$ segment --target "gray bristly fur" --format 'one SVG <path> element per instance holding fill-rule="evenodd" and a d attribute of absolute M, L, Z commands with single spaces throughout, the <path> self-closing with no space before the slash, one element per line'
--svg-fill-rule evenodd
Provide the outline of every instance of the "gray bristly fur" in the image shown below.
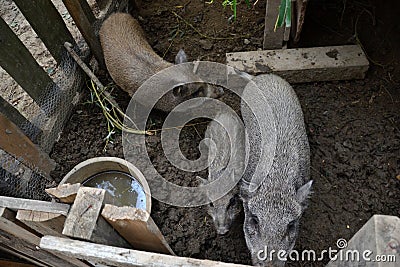
<path fill-rule="evenodd" d="M 173 65 L 157 55 L 147 41 L 144 32 L 140 26 L 139 22 L 130 15 L 125 13 L 114 13 L 107 18 L 103 23 L 100 29 L 99 35 L 106 65 L 109 72 L 116 84 L 132 96 L 144 82 L 157 73 Z M 203 83 L 184 85 L 180 86 L 169 92 L 157 103 L 155 107 L 164 111 L 169 111 L 174 107 L 192 97 L 201 96 L 216 98 L 223 94 L 222 88 L 216 87 Z M 199 82 L 200 78 L 194 74 L 189 72 L 184 72 L 177 69 L 173 77 L 169 77 L 178 81 L 187 80 Z M 187 62 L 187 57 L 184 51 L 180 50 L 176 57 L 176 64 Z M 153 99 L 154 96 L 149 91 L 149 99 Z"/>
<path fill-rule="evenodd" d="M 236 181 L 240 179 L 245 167 L 244 140 L 244 129 L 239 117 L 226 113 L 222 113 L 217 115 L 209 125 L 204 136 L 213 140 L 217 147 L 209 146 L 208 152 L 209 162 L 209 174 L 207 180 L 199 178 L 202 184 L 210 183 L 220 178 L 222 179 L 211 189 L 215 192 L 206 192 L 211 202 L 208 206 L 207 210 L 213 221 L 217 233 L 222 235 L 227 233 L 241 210 L 242 206 L 239 196 L 239 188 Z M 219 190 L 225 190 L 227 184 L 222 181 L 230 182 L 234 182 L 235 186 L 221 198 L 215 200 L 211 195 Z M 222 125 L 230 128 L 231 138 L 228 135 L 227 131 L 225 131 Z M 240 175 L 240 177 L 235 177 L 235 175 Z M 217 121 L 221 123 L 220 125 Z"/>
<path fill-rule="evenodd" d="M 311 190 L 312 183 L 309 179 L 310 153 L 301 106 L 293 89 L 286 81 L 275 75 L 259 75 L 251 80 L 261 89 L 265 108 L 269 105 L 272 116 L 265 114 L 256 114 L 260 128 L 256 126 L 254 114 L 250 111 L 249 107 L 242 102 L 241 110 L 246 129 L 249 134 L 250 152 L 249 161 L 240 184 L 240 196 L 242 200 L 245 214 L 245 219 L 243 227 L 247 246 L 250 251 L 254 265 L 272 266 L 283 266 L 286 261 L 279 261 L 276 256 L 279 249 L 289 252 L 293 249 L 298 233 L 299 222 L 306 205 L 307 199 Z M 276 145 L 275 154 L 262 155 L 262 151 L 272 151 L 273 139 L 268 136 L 261 137 L 261 129 L 269 129 L 273 124 L 271 118 L 275 120 Z M 272 250 L 276 251 L 273 259 L 260 260 L 257 254 L 266 248 L 268 253 Z M 262 181 L 255 191 L 249 189 L 253 181 Z M 255 94 L 254 90 L 245 89 L 243 94 Z M 272 164 L 270 169 L 265 167 L 272 158 Z M 275 131 L 266 131 L 272 133 Z"/>

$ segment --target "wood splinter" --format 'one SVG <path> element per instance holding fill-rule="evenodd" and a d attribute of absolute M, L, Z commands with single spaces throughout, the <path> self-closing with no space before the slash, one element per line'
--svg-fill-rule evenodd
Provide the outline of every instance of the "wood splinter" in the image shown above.
<path fill-rule="evenodd" d="M 49 188 L 44 190 L 49 194 L 49 195 L 60 200 L 61 202 L 70 204 L 74 202 L 75 199 L 79 189 L 81 186 L 80 182 L 75 184 L 66 184 L 60 185 L 54 188 Z"/>

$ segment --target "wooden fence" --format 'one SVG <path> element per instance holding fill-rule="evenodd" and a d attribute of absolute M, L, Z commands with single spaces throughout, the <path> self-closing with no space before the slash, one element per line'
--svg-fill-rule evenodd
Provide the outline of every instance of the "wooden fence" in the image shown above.
<path fill-rule="evenodd" d="M 63 99 L 63 91 L 76 96 L 78 88 L 83 86 L 83 75 L 76 75 L 76 80 L 68 84 L 69 88 L 60 88 L 44 69 L 40 66 L 38 62 L 21 41 L 4 19 L 0 17 L 0 65 L 31 98 L 37 105 L 45 116 L 45 121 L 39 124 L 23 116 L 20 111 L 0 95 L 0 174 L 4 167 L 5 157 L 13 158 L 27 168 L 47 178 L 51 178 L 50 171 L 54 168 L 55 164 L 47 155 L 50 151 L 58 135 L 68 118 L 73 106 L 72 99 Z M 51 0 L 38 0 L 34 1 L 14 0 L 14 2 L 57 63 L 58 67 L 62 65 L 68 55 L 64 47 L 64 42 L 69 42 L 77 48 L 74 38 Z M 100 44 L 94 25 L 99 23 L 87 2 L 80 0 L 64 0 L 62 1 L 75 23 L 81 34 L 78 38 L 85 40 L 92 54 L 99 63 L 100 68 L 104 68 L 104 61 Z M 123 1 L 109 0 L 96 0 L 99 7 L 108 8 L 103 13 L 105 18 L 109 13 L 126 7 L 128 0 Z M 57 101 L 68 101 L 65 108 L 58 110 L 59 103 Z M 59 99 L 54 99 L 55 91 Z M 40 144 L 47 144 L 45 148 Z M 80 72 L 78 67 L 75 71 Z"/>
<path fill-rule="evenodd" d="M 95 28 L 112 12 L 127 8 L 128 0 L 119 1 L 115 0 L 96 0 L 97 4 L 101 11 L 102 17 L 96 18 L 88 2 L 84 0 L 61 0 L 79 30 L 81 36 L 73 36 L 64 21 L 61 15 L 51 0 L 37 0 L 33 1 L 19 0 L 14 0 L 15 4 L 56 62 L 59 71 L 66 66 L 65 62 L 73 63 L 73 68 L 70 72 L 71 80 L 67 83 L 58 83 L 59 76 L 50 76 L 42 67 L 6 21 L 0 16 L 0 65 L 33 101 L 40 112 L 38 116 L 25 117 L 15 105 L 0 96 L 0 195 L 11 195 L 15 197 L 35 198 L 33 192 L 39 189 L 41 194 L 45 196 L 43 184 L 48 184 L 53 180 L 49 173 L 55 168 L 55 162 L 49 157 L 49 153 L 64 125 L 67 121 L 79 94 L 78 89 L 82 88 L 85 78 L 79 68 L 69 56 L 64 46 L 65 41 L 71 43 L 76 51 L 80 50 L 75 40 L 84 40 L 91 51 L 85 51 L 86 56 L 90 52 L 98 62 L 100 68 L 104 68 L 104 61 L 100 44 Z M 20 226 L 15 217 L 15 209 L 7 210 L 8 205 L 3 205 L 0 209 L 0 225 L 4 226 L 0 231 L 0 250 L 19 256 L 40 266 L 92 266 L 84 262 L 55 253 L 46 252 L 38 249 L 40 238 L 35 231 Z M 42 183 L 39 187 L 33 186 L 33 182 Z"/>

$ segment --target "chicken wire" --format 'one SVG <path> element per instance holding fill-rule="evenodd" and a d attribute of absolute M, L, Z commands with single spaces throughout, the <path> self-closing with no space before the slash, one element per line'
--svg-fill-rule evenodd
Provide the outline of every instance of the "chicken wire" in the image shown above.
<path fill-rule="evenodd" d="M 62 62 L 57 68 L 55 76 L 53 79 L 54 83 L 47 86 L 42 92 L 46 92 L 39 101 L 41 108 L 39 112 L 29 122 L 21 126 L 21 130 L 42 149 L 45 153 L 49 154 L 54 144 L 59 137 L 71 111 L 71 107 L 78 102 L 78 96 L 77 92 L 83 79 L 82 73 L 79 67 L 69 54 L 65 53 Z M 44 189 L 50 186 L 55 186 L 53 180 L 45 177 L 36 172 L 31 170 L 23 164 L 23 158 L 16 159 L 2 150 L 0 150 L 0 195 L 43 200 L 49 199 L 44 190 Z M 83 49 L 76 49 L 78 54 L 82 54 Z"/>
<path fill-rule="evenodd" d="M 79 101 L 77 92 L 81 84 L 83 74 L 80 68 L 69 54 L 65 51 L 62 62 L 57 68 L 53 80 L 55 82 L 42 89 L 45 93 L 39 101 L 41 108 L 31 121 L 21 126 L 21 130 L 42 149 L 45 153 L 49 154 L 55 142 L 59 138 L 73 105 Z M 0 195 L 41 200 L 48 200 L 49 198 L 43 189 L 56 185 L 53 180 L 45 177 L 36 172 L 31 170 L 23 164 L 23 159 L 17 159 L 0 149 Z M 102 13 L 92 27 L 97 35 L 103 21 L 114 11 L 128 11 L 129 7 L 129 0 L 110 0 Z M 75 50 L 81 57 L 87 57 L 90 52 L 85 42 L 80 38 L 81 40 Z"/>

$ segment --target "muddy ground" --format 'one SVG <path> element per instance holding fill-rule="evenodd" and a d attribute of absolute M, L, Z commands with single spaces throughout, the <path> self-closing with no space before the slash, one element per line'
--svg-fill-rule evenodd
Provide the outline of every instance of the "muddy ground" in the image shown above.
<path fill-rule="evenodd" d="M 315 182 L 314 190 L 309 207 L 303 216 L 296 250 L 313 249 L 318 252 L 329 247 L 336 248 L 336 241 L 340 238 L 350 239 L 356 232 L 373 214 L 400 215 L 399 201 L 400 191 L 400 120 L 399 59 L 400 27 L 396 21 L 395 13 L 400 5 L 394 1 L 350 1 L 310 1 L 303 33 L 300 43 L 292 46 L 308 47 L 324 45 L 352 44 L 360 40 L 372 64 L 365 80 L 302 84 L 294 86 L 303 108 L 311 150 L 311 177 Z M 217 3 L 210 5 L 198 0 L 180 1 L 141 1 L 139 17 L 151 44 L 158 53 L 171 62 L 179 48 L 184 48 L 191 59 L 197 59 L 224 62 L 225 52 L 256 50 L 262 46 L 262 29 L 265 1 L 260 0 L 254 9 L 247 9 L 244 4 L 240 5 L 236 22 L 228 23 L 231 11 L 223 8 Z M 217 236 L 205 208 L 176 208 L 153 200 L 152 216 L 174 251 L 181 256 L 249 264 L 250 260 L 242 232 L 243 213 L 231 231 L 226 236 Z M 105 155 L 123 157 L 121 134 L 115 134 L 113 142 L 106 145 L 104 139 L 107 135 L 106 122 L 99 107 L 88 103 L 90 96 L 86 88 L 82 101 L 77 107 L 51 155 L 58 163 L 54 176 L 59 180 L 75 165 L 88 158 Z M 195 174 L 182 172 L 169 165 L 162 153 L 160 145 L 160 135 L 147 137 L 149 153 L 156 167 L 165 178 L 178 184 L 197 186 Z M 181 138 L 181 148 L 184 154 L 193 159 L 199 156 L 197 146 L 205 129 L 204 125 L 184 128 Z M 115 90 L 114 94 L 121 106 L 126 107 L 130 98 L 126 94 Z M 154 112 L 152 129 L 157 129 L 164 115 Z M 294 266 L 322 266 L 325 262 L 290 263 Z M 105 75 L 103 82 L 108 83 L 112 80 Z M 217 40 L 213 37 L 223 37 L 228 39 Z"/>

